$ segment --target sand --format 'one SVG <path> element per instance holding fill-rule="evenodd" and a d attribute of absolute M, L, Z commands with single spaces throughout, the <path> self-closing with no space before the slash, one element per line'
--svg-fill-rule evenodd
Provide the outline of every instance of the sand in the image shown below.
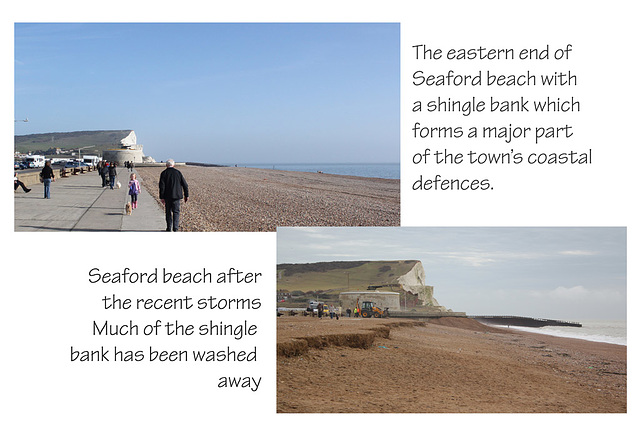
<path fill-rule="evenodd" d="M 190 193 L 189 201 L 181 206 L 181 231 L 275 231 L 277 226 L 400 226 L 400 180 L 354 177 L 318 173 L 294 172 L 252 168 L 181 166 L 180 169 L 188 182 Z M 160 174 L 164 168 L 154 167 L 138 167 L 137 171 L 145 187 L 159 202 L 157 184 Z"/>
<path fill-rule="evenodd" d="M 337 320 L 283 316 L 278 319 L 277 412 L 436 413 L 626 413 L 626 346 L 554 337 L 485 326 L 472 319 L 431 319 L 427 322 L 395 319 L 365 319 L 343 318 Z M 367 334 L 374 335 L 372 342 L 363 346 Z"/>

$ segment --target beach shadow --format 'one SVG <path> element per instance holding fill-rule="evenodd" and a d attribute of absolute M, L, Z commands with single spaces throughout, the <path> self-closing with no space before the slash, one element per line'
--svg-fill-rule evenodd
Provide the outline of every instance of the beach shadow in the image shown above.
<path fill-rule="evenodd" d="M 64 185 L 64 188 L 67 189 L 88 189 L 105 190 L 107 187 L 102 188 L 101 189 L 99 185 Z"/>
<path fill-rule="evenodd" d="M 21 229 L 29 228 L 38 230 L 55 231 L 71 231 L 71 229 L 67 228 L 56 227 L 44 226 L 26 225 L 24 226 L 20 226 Z M 26 232 L 29 230 L 13 230 L 16 232 L 24 231 Z"/>
<path fill-rule="evenodd" d="M 75 229 L 75 228 L 71 230 L 68 231 L 75 232 L 119 232 L 122 230 L 118 229 L 99 229 L 83 228 Z"/>
<path fill-rule="evenodd" d="M 15 194 L 13 198 L 17 198 L 25 200 L 39 200 L 44 199 L 43 194 L 39 192 L 39 195 L 35 194 L 31 194 L 24 193 L 20 194 Z"/>

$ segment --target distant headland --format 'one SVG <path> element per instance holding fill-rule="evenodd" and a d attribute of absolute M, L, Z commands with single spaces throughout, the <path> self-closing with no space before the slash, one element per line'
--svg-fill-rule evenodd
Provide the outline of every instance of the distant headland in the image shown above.
<path fill-rule="evenodd" d="M 81 153 L 85 155 L 97 155 L 102 157 L 106 160 L 115 161 L 122 164 L 126 161 L 132 161 L 136 163 L 152 163 L 156 161 L 152 158 L 144 155 L 142 145 L 138 145 L 136 135 L 133 130 L 100 130 L 94 131 L 59 132 L 24 135 L 15 135 L 14 140 L 14 152 L 19 153 L 25 153 L 38 154 L 52 157 L 69 155 L 75 156 Z"/>

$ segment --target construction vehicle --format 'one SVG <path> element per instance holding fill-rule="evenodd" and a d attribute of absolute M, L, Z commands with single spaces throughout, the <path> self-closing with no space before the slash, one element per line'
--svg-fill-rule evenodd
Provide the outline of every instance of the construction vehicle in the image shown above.
<path fill-rule="evenodd" d="M 376 317 L 374 318 L 389 317 L 388 308 L 382 309 L 376 306 L 370 301 L 363 301 L 361 305 L 358 298 L 356 305 L 358 309 L 359 315 L 364 318 Z"/>

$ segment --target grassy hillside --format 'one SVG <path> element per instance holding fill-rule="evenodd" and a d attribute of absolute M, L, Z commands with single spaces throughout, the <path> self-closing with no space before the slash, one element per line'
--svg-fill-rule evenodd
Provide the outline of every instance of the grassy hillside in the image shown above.
<path fill-rule="evenodd" d="M 83 153 L 88 154 L 100 153 L 103 149 L 119 147 L 120 140 L 124 138 L 130 134 L 131 130 L 103 130 L 99 131 L 89 131 L 67 132 L 49 133 L 25 135 L 19 135 L 14 137 L 14 150 L 23 153 L 49 150 L 51 148 L 59 148 L 65 150 L 75 150 L 82 147 L 96 146 L 82 150 Z"/>
<path fill-rule="evenodd" d="M 277 269 L 278 276 L 277 285 L 278 290 L 309 292 L 313 291 L 336 292 L 366 290 L 369 285 L 373 285 L 397 283 L 396 279 L 410 271 L 418 261 L 412 260 L 402 261 L 367 261 L 300 264 L 278 264 Z M 390 290 L 390 288 L 380 288 L 381 291 Z"/>

